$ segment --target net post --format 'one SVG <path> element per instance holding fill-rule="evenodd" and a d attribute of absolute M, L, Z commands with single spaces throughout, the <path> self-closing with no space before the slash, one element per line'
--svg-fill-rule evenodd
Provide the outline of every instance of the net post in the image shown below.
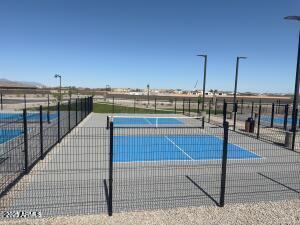
<path fill-rule="evenodd" d="M 233 129 L 235 132 L 236 126 L 236 119 L 238 107 L 238 103 L 236 102 L 233 104 L 234 108 L 234 118 Z"/>
<path fill-rule="evenodd" d="M 69 100 L 68 103 L 68 130 L 70 133 L 71 127 L 71 100 Z"/>
<path fill-rule="evenodd" d="M 260 101 L 259 106 L 258 118 L 258 122 L 257 127 L 258 125 L 257 130 L 257 137 L 255 138 L 259 139 L 260 133 L 260 129 L 261 115 L 261 103 Z"/>
<path fill-rule="evenodd" d="M 227 115 L 227 103 L 224 98 L 223 107 L 223 125 L 225 124 L 227 117 L 226 119 Z"/>
<path fill-rule="evenodd" d="M 57 136 L 58 134 L 57 139 L 58 137 L 57 141 L 59 144 L 61 140 L 60 139 L 60 102 L 58 102 L 57 105 L 57 110 L 58 116 L 57 121 L 58 119 L 57 126 L 58 124 L 57 129 L 58 129 L 57 132 Z"/>
<path fill-rule="evenodd" d="M 3 95 L 1 91 L 1 110 L 3 110 Z"/>
<path fill-rule="evenodd" d="M 76 98 L 75 103 L 75 113 L 76 111 L 75 119 L 76 127 L 78 123 L 78 98 Z"/>
<path fill-rule="evenodd" d="M 251 107 L 251 118 L 253 118 L 254 108 L 254 102 L 252 100 Z"/>
<path fill-rule="evenodd" d="M 28 170 L 28 137 L 27 120 L 27 112 L 26 108 L 24 109 L 23 110 L 23 127 L 24 131 L 23 129 L 24 135 L 24 172 L 26 175 L 29 171 Z"/>
<path fill-rule="evenodd" d="M 184 116 L 185 106 L 184 108 L 185 99 L 183 97 L 183 109 L 182 112 Z"/>
<path fill-rule="evenodd" d="M 221 180 L 220 193 L 220 197 L 219 206 L 222 207 L 225 205 L 225 200 L 226 182 L 226 176 L 227 162 L 228 144 L 228 135 L 229 123 L 226 121 L 223 126 L 224 126 L 224 137 L 223 144 L 222 161 Z"/>
<path fill-rule="evenodd" d="M 284 120 L 284 130 L 287 130 L 287 126 L 288 114 L 288 104 L 285 105 Z"/>
<path fill-rule="evenodd" d="M 208 115 L 208 123 L 210 123 L 211 109 L 211 100 L 209 100 L 209 104 Z"/>
<path fill-rule="evenodd" d="M 174 111 L 175 109 L 175 115 L 177 112 L 177 99 L 175 97 L 175 103 L 174 108 L 175 106 Z"/>
<path fill-rule="evenodd" d="M 110 122 L 110 143 L 109 160 L 109 188 L 108 205 L 108 215 L 111 216 L 112 216 L 113 210 L 112 200 L 113 188 L 113 154 L 113 137 L 114 133 L 113 128 L 114 130 L 113 123 L 114 122 Z"/>
<path fill-rule="evenodd" d="M 43 146 L 43 118 L 42 109 L 42 105 L 40 105 L 39 110 L 40 118 L 40 122 L 39 120 L 40 124 L 40 159 L 42 160 L 44 159 Z"/>
<path fill-rule="evenodd" d="M 270 127 L 273 127 L 274 123 L 274 118 L 275 108 L 275 104 L 273 101 L 272 105 L 271 114 L 271 122 Z"/>
<path fill-rule="evenodd" d="M 190 108 L 191 110 L 190 106 L 190 102 L 191 104 L 190 99 L 189 97 L 188 104 L 188 114 L 190 117 Z"/>
<path fill-rule="evenodd" d="M 50 123 L 50 97 L 48 93 L 47 104 L 47 122 Z"/>
<path fill-rule="evenodd" d="M 156 113 L 156 101 L 157 101 L 155 97 L 155 115 Z"/>

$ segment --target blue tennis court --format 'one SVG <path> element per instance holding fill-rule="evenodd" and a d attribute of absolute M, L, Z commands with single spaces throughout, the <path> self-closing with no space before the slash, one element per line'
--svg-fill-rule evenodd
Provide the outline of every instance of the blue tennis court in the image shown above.
<path fill-rule="evenodd" d="M 140 117 L 142 118 L 136 117 L 117 117 L 113 118 L 114 125 L 118 126 L 119 125 L 179 125 L 184 123 L 178 119 L 174 118 L 167 118 L 159 117 L 161 118 L 151 117 Z"/>
<path fill-rule="evenodd" d="M 0 129 L 0 144 L 2 144 L 21 135 L 23 134 L 23 131 L 20 129 L 8 130 L 10 129 Z"/>
<path fill-rule="evenodd" d="M 284 117 L 274 117 L 274 121 L 273 119 L 274 124 L 276 124 L 283 125 L 284 123 Z M 267 122 L 271 123 L 271 116 L 263 115 L 261 117 L 261 121 Z M 287 124 L 292 124 L 292 117 L 288 117 L 287 120 Z M 298 120 L 298 124 L 299 122 L 300 120 Z"/>
<path fill-rule="evenodd" d="M 0 113 L 0 121 L 16 121 L 23 120 L 23 113 Z M 40 119 L 40 114 L 38 113 L 34 113 L 28 112 L 27 114 L 27 118 L 28 122 L 38 122 Z M 49 115 L 49 119 L 52 120 L 57 118 L 58 117 L 57 113 L 50 113 Z M 47 115 L 47 113 L 43 113 L 42 115 L 43 121 L 47 121 L 48 120 Z"/>
<path fill-rule="evenodd" d="M 222 158 L 223 146 L 223 140 L 215 136 L 209 135 L 171 135 L 165 136 L 150 135 L 146 136 L 114 136 L 114 162 L 134 162 L 157 161 L 186 160 L 219 160 Z M 228 143 L 228 159 L 260 159 L 261 157 L 254 153 L 236 145 Z"/>

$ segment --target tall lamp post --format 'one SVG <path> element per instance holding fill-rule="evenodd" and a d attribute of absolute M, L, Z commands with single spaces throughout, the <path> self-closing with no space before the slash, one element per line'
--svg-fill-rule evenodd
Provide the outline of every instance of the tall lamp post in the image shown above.
<path fill-rule="evenodd" d="M 297 61 L 296 70 L 295 87 L 293 101 L 292 121 L 292 127 L 293 137 L 292 144 L 292 148 L 294 151 L 296 133 L 297 119 L 298 109 L 299 95 L 299 91 L 300 73 L 300 31 L 299 33 L 298 50 Z M 284 19 L 300 21 L 300 16 L 288 16 L 284 18 Z"/>
<path fill-rule="evenodd" d="M 149 92 L 150 86 L 151 85 L 147 84 L 147 96 L 148 102 L 147 106 L 149 109 Z"/>
<path fill-rule="evenodd" d="M 198 55 L 196 56 L 204 57 L 204 72 L 203 85 L 202 100 L 202 111 L 204 111 L 205 105 L 205 94 L 206 80 L 206 76 L 207 60 L 207 55 Z"/>
<path fill-rule="evenodd" d="M 55 78 L 59 78 L 60 82 L 60 86 L 59 91 L 60 95 L 59 99 L 61 102 L 62 98 L 61 85 L 61 75 L 57 74 L 54 75 Z"/>
<path fill-rule="evenodd" d="M 239 64 L 240 59 L 246 59 L 246 57 L 237 57 L 236 62 L 236 67 L 235 82 L 234 91 L 233 106 L 234 120 L 233 129 L 235 132 L 236 122 L 237 106 L 236 102 L 237 86 L 238 80 Z"/>
<path fill-rule="evenodd" d="M 240 59 L 246 59 L 246 57 L 237 57 L 236 62 L 236 68 L 235 79 L 234 94 L 233 102 L 234 106 L 234 111 L 236 111 L 235 107 L 236 99 L 237 89 L 238 77 L 239 67 L 239 63 Z"/>

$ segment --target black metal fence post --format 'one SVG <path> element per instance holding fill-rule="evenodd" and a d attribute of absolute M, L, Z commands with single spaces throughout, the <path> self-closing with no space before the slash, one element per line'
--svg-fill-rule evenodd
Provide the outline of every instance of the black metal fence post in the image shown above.
<path fill-rule="evenodd" d="M 68 103 L 68 132 L 70 132 L 71 128 L 71 100 L 69 100 Z"/>
<path fill-rule="evenodd" d="M 224 99 L 223 106 L 223 125 L 224 125 L 227 119 L 226 116 L 227 118 L 227 104 L 225 100 Z"/>
<path fill-rule="evenodd" d="M 215 116 L 217 113 L 217 97 L 215 100 L 214 114 Z"/>
<path fill-rule="evenodd" d="M 87 115 L 87 99 L 85 96 L 84 101 L 84 106 L 85 110 L 84 108 L 85 115 L 84 113 L 84 119 Z"/>
<path fill-rule="evenodd" d="M 188 114 L 190 117 L 191 104 L 190 106 L 191 102 L 189 97 L 188 104 Z"/>
<path fill-rule="evenodd" d="M 292 148 L 293 152 L 295 148 L 296 135 L 297 133 L 296 125 L 294 125 L 296 126 L 292 125 L 292 130 L 293 134 L 292 141 Z M 295 117 L 295 122 L 297 121 L 298 117 L 298 109 L 295 110 L 295 115 L 291 115 L 294 117 Z"/>
<path fill-rule="evenodd" d="M 259 106 L 258 118 L 257 129 L 257 139 L 259 139 L 260 133 L 260 129 L 261 115 L 261 103 L 260 101 Z"/>
<path fill-rule="evenodd" d="M 198 97 L 197 102 L 197 114 L 199 117 L 200 113 L 200 99 Z"/>
<path fill-rule="evenodd" d="M 75 118 L 75 122 L 77 126 L 78 122 L 78 100 L 76 97 L 75 104 L 75 111 L 76 113 Z"/>
<path fill-rule="evenodd" d="M 1 110 L 3 110 L 3 95 L 1 91 Z"/>
<path fill-rule="evenodd" d="M 58 119 L 57 123 L 57 127 L 58 131 L 57 129 L 58 134 L 57 132 L 58 137 L 57 135 L 58 139 L 57 141 L 59 144 L 61 140 L 60 139 L 60 102 L 58 102 L 57 107 L 57 112 L 58 118 L 56 119 Z"/>
<path fill-rule="evenodd" d="M 220 194 L 220 199 L 219 206 L 222 207 L 224 206 L 225 202 L 226 181 L 226 176 L 227 162 L 228 144 L 228 133 L 229 123 L 226 121 L 223 126 L 224 126 L 224 137 L 223 144 L 222 161 L 222 168 L 221 177 Z"/>
<path fill-rule="evenodd" d="M 109 161 L 109 185 L 108 208 L 108 212 L 109 216 L 112 216 L 113 208 L 112 202 L 113 188 L 113 137 L 114 133 L 113 128 L 114 130 L 113 123 L 114 122 L 110 122 L 110 144 Z"/>
<path fill-rule="evenodd" d="M 275 105 L 276 104 L 272 103 L 271 116 L 271 122 L 270 127 L 273 127 L 274 123 L 274 117 L 275 109 Z"/>
<path fill-rule="evenodd" d="M 48 93 L 47 104 L 47 122 L 50 123 L 50 97 Z"/>
<path fill-rule="evenodd" d="M 233 103 L 234 109 L 234 120 L 233 129 L 235 132 L 236 126 L 236 119 L 238 107 L 238 103 L 236 102 L 237 103 Z"/>
<path fill-rule="evenodd" d="M 288 114 L 289 107 L 287 103 L 285 106 L 284 119 L 284 130 L 287 130 L 287 126 Z"/>
<path fill-rule="evenodd" d="M 254 102 L 252 100 L 251 107 L 251 118 L 253 118 L 254 108 Z"/>
<path fill-rule="evenodd" d="M 39 109 L 40 117 L 40 158 L 41 160 L 44 159 L 43 146 L 43 113 L 42 106 L 41 104 Z"/>
<path fill-rule="evenodd" d="M 184 105 L 185 103 L 185 99 L 183 97 L 183 108 L 182 113 L 184 114 L 185 113 L 185 109 Z"/>
<path fill-rule="evenodd" d="M 80 121 L 82 121 L 83 117 L 83 100 L 81 97 L 80 102 Z"/>
<path fill-rule="evenodd" d="M 24 161 L 25 165 L 24 166 L 24 171 L 26 175 L 29 171 L 28 170 L 28 137 L 27 120 L 27 112 L 26 108 L 24 109 L 23 110 L 23 127 L 24 131 L 23 129 L 24 135 Z"/>
<path fill-rule="evenodd" d="M 114 102 L 114 96 L 113 98 L 112 109 L 112 113 L 116 112 L 115 111 Z"/>
<path fill-rule="evenodd" d="M 208 115 L 208 123 L 210 123 L 211 109 L 211 100 L 209 100 L 209 104 Z"/>

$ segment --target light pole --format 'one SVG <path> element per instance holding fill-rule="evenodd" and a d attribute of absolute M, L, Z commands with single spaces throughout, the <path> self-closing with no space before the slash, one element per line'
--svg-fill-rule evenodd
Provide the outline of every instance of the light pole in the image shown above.
<path fill-rule="evenodd" d="M 239 64 L 239 60 L 242 59 L 246 59 L 246 57 L 237 57 L 236 63 L 236 67 L 235 82 L 234 92 L 233 107 L 234 120 L 233 129 L 235 131 L 236 126 L 236 122 L 237 106 L 236 102 L 237 86 L 238 78 Z"/>
<path fill-rule="evenodd" d="M 246 59 L 246 57 L 237 57 L 236 62 L 236 70 L 235 79 L 234 94 L 233 103 L 234 107 L 234 111 L 236 111 L 235 106 L 236 101 L 237 87 L 238 80 L 239 64 L 239 60 L 242 59 Z"/>
<path fill-rule="evenodd" d="M 61 102 L 62 98 L 61 85 L 61 75 L 57 74 L 54 75 L 55 78 L 59 78 L 60 82 L 60 91 L 59 89 L 60 97 L 59 99 Z"/>
<path fill-rule="evenodd" d="M 150 86 L 151 85 L 147 84 L 147 97 L 148 101 L 147 108 L 149 108 L 149 92 Z"/>
<path fill-rule="evenodd" d="M 292 144 L 292 148 L 294 151 L 296 133 L 297 119 L 298 110 L 299 92 L 300 73 L 300 32 L 299 32 L 298 51 L 297 59 L 296 72 L 295 85 L 293 101 L 292 121 L 292 127 L 293 137 Z M 288 16 L 283 19 L 293 20 L 297 20 L 300 21 L 300 16 Z"/>
<path fill-rule="evenodd" d="M 205 94 L 206 80 L 206 76 L 207 60 L 207 55 L 198 55 L 196 56 L 204 57 L 204 72 L 203 85 L 202 100 L 202 111 L 204 111 L 205 105 Z"/>

